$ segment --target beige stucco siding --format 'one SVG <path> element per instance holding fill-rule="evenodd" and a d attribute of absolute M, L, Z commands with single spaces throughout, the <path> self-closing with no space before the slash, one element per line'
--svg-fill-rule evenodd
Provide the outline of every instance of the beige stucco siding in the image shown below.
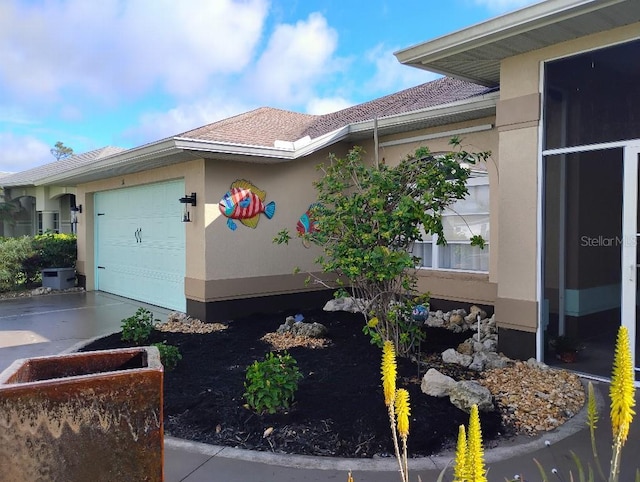
<path fill-rule="evenodd" d="M 296 235 L 296 225 L 301 216 L 316 199 L 313 183 L 320 176 L 315 166 L 327 160 L 330 151 L 342 156 L 348 147 L 337 145 L 329 149 L 295 161 L 271 164 L 263 164 L 223 161 L 211 159 L 206 161 L 204 181 L 206 188 L 206 202 L 203 206 L 204 214 L 204 229 L 202 239 L 204 243 L 204 255 L 199 263 L 204 270 L 201 276 L 193 276 L 198 270 L 188 268 L 185 288 L 187 297 L 199 301 L 213 301 L 279 294 L 324 288 L 320 285 L 305 285 L 306 272 L 317 272 L 318 268 L 313 261 L 321 252 L 315 247 L 305 248 Z M 237 228 L 233 231 L 227 226 L 228 219 L 220 212 L 218 204 L 233 182 L 242 179 L 249 181 L 259 189 L 266 192 L 265 204 L 274 201 L 277 209 L 272 219 L 268 219 L 264 213 L 260 213 L 257 228 L 251 228 L 234 219 Z M 287 229 L 292 237 L 288 245 L 277 245 L 272 241 L 282 229 Z M 304 274 L 293 275 L 296 268 L 300 269 Z"/>

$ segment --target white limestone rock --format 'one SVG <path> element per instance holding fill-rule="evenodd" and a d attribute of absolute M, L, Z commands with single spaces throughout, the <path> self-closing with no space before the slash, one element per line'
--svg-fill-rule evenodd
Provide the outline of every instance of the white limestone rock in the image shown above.
<path fill-rule="evenodd" d="M 361 300 L 356 299 L 352 297 L 344 297 L 342 298 L 335 298 L 328 301 L 323 308 L 324 311 L 334 312 L 335 311 L 344 311 L 354 313 L 363 312 L 365 303 Z"/>
<path fill-rule="evenodd" d="M 421 391 L 427 395 L 435 397 L 440 397 L 449 396 L 450 391 L 456 383 L 454 379 L 439 372 L 437 369 L 430 368 L 424 376 L 421 383 Z"/>
<path fill-rule="evenodd" d="M 466 367 L 470 365 L 473 360 L 472 356 L 462 354 L 458 352 L 455 349 L 451 348 L 446 350 L 442 354 L 442 358 L 443 362 L 448 363 L 454 363 Z"/>

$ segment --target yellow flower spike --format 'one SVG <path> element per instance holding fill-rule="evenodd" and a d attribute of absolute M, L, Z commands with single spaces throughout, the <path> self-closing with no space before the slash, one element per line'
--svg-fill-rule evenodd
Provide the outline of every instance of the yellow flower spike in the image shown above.
<path fill-rule="evenodd" d="M 626 442 L 630 425 L 633 419 L 635 402 L 634 373 L 629 344 L 628 332 L 626 327 L 622 326 L 619 329 L 616 344 L 612 377 L 610 387 L 611 411 L 611 420 L 614 439 L 618 440 L 622 445 Z"/>
<path fill-rule="evenodd" d="M 466 470 L 469 476 L 469 482 L 487 482 L 486 475 L 486 470 L 484 464 L 484 455 L 482 445 L 482 438 L 478 408 L 475 404 L 471 407 L 467 443 L 467 447 Z"/>
<path fill-rule="evenodd" d="M 395 402 L 395 408 L 397 419 L 397 427 L 398 433 L 402 439 L 406 439 L 409 434 L 409 417 L 410 413 L 409 394 L 406 389 L 398 389 L 396 393 Z"/>
<path fill-rule="evenodd" d="M 599 417 L 597 409 L 595 396 L 594 389 L 592 382 L 588 382 L 588 392 L 587 415 L 587 424 L 592 433 L 597 428 L 597 424 Z"/>
<path fill-rule="evenodd" d="M 369 328 L 373 328 L 377 326 L 379 322 L 378 318 L 376 316 L 368 321 L 367 325 Z"/>
<path fill-rule="evenodd" d="M 454 467 L 454 478 L 453 482 L 463 482 L 469 478 L 466 468 L 467 448 L 467 440 L 464 425 L 460 425 L 455 456 Z"/>
<path fill-rule="evenodd" d="M 392 341 L 385 341 L 383 347 L 382 362 L 381 366 L 382 382 L 385 400 L 385 404 L 388 408 L 394 404 L 396 388 L 396 377 L 397 369 L 395 351 Z"/>

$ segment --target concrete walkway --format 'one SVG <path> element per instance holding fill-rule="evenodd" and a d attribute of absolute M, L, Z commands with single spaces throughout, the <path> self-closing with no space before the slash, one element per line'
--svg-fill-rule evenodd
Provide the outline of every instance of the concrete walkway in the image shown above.
<path fill-rule="evenodd" d="M 119 331 L 121 320 L 132 315 L 141 306 L 150 309 L 156 318 L 165 319 L 169 311 L 105 293 L 91 292 L 87 293 L 58 294 L 0 301 L 0 371 L 5 370 L 15 359 L 51 355 L 73 350 L 90 339 Z M 195 482 L 202 481 L 241 482 L 346 481 L 350 469 L 356 482 L 382 482 L 399 480 L 396 461 L 392 459 L 341 459 L 272 454 L 201 444 L 165 437 L 165 481 L 170 482 Z M 576 469 L 569 453 L 574 450 L 585 464 L 592 461 L 591 445 L 584 410 L 562 427 L 537 438 L 520 438 L 486 450 L 485 456 L 489 470 L 489 481 L 504 481 L 518 475 L 523 477 L 519 480 L 536 481 L 541 480 L 534 458 L 546 468 L 550 480 L 569 480 L 569 470 Z M 597 445 L 603 467 L 609 467 L 611 431 L 608 416 L 608 384 L 596 383 L 601 416 L 597 434 Z M 623 466 L 620 482 L 633 482 L 636 468 L 640 466 L 640 423 L 636 417 L 622 458 Z M 451 453 L 435 457 L 410 460 L 411 480 L 435 481 L 440 471 L 451 459 Z M 551 476 L 551 468 L 557 468 L 561 477 Z"/>

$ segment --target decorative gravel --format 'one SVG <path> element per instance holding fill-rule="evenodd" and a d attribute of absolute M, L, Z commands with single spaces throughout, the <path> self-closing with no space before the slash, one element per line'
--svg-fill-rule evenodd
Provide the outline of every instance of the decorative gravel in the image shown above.
<path fill-rule="evenodd" d="M 280 333 L 272 332 L 266 334 L 260 339 L 269 343 L 275 351 L 286 350 L 295 347 L 303 347 L 316 349 L 326 347 L 331 342 L 324 338 L 314 338 L 303 336 L 294 335 L 290 333 Z"/>
<path fill-rule="evenodd" d="M 504 368 L 485 371 L 478 382 L 487 387 L 492 394 L 501 413 L 504 423 L 513 427 L 520 433 L 534 435 L 557 428 L 581 409 L 586 400 L 584 387 L 578 376 L 572 373 L 559 369 L 534 367 L 518 361 L 514 365 Z"/>
<path fill-rule="evenodd" d="M 227 329 L 227 325 L 220 323 L 206 323 L 194 318 L 188 318 L 184 320 L 174 319 L 170 319 L 167 321 L 156 325 L 155 328 L 160 331 L 164 332 L 179 333 L 204 334 L 223 330 Z"/>

